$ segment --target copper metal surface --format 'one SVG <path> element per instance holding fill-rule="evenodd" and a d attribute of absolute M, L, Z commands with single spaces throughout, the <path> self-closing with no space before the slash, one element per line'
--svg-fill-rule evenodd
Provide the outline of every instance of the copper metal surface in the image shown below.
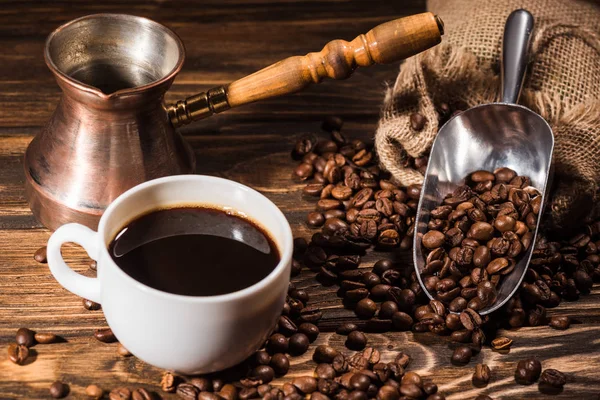
<path fill-rule="evenodd" d="M 115 198 L 126 190 L 144 181 L 163 176 L 194 172 L 195 160 L 192 150 L 169 122 L 163 103 L 163 95 L 171 85 L 184 60 L 184 46 L 174 33 L 158 23 L 139 17 L 109 14 L 100 14 L 80 18 L 60 27 L 50 35 L 46 43 L 45 59 L 63 92 L 62 98 L 49 122 L 33 140 L 26 151 L 24 162 L 27 199 L 34 214 L 47 228 L 54 229 L 67 222 L 80 222 L 94 229 L 104 210 Z M 112 89 L 118 89 L 112 93 L 103 93 L 98 87 Z M 109 70 L 89 70 L 100 64 Z"/>

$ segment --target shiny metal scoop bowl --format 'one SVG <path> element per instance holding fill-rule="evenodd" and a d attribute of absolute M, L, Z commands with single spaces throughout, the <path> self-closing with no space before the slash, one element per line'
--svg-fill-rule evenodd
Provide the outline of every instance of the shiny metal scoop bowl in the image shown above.
<path fill-rule="evenodd" d="M 542 205 L 546 196 L 554 143 L 553 131 L 542 117 L 525 107 L 516 104 L 520 93 L 526 68 L 527 50 L 533 26 L 533 16 L 525 10 L 516 10 L 508 17 L 504 31 L 502 70 L 503 90 L 501 102 L 476 106 L 452 118 L 440 130 L 432 147 L 417 214 L 413 251 L 414 264 L 420 284 L 425 292 L 432 300 L 436 296 L 428 292 L 419 276 L 425 265 L 425 255 L 423 251 L 421 240 L 427 228 L 431 210 L 440 205 L 446 195 L 464 183 L 464 178 L 474 171 L 481 170 L 493 171 L 501 167 L 509 167 L 521 175 L 529 176 L 533 186 L 542 193 Z M 479 311 L 481 315 L 489 314 L 504 305 L 517 290 L 527 270 L 539 225 L 539 217 L 532 243 L 527 251 L 521 255 L 515 268 L 503 281 L 498 288 L 498 294 L 495 303 Z"/>

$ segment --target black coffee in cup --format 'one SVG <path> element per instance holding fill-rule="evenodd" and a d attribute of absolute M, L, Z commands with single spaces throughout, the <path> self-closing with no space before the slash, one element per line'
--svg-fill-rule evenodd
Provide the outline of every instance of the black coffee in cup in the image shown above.
<path fill-rule="evenodd" d="M 235 213 L 212 208 L 200 207 L 178 207 L 156 210 L 137 218 L 123 227 L 110 244 L 109 251 L 112 258 L 121 269 L 136 280 L 148 286 L 162 291 L 181 295 L 196 296 L 208 296 L 229 293 L 246 288 L 262 280 L 276 267 L 280 260 L 280 254 L 269 234 L 252 221 Z"/>

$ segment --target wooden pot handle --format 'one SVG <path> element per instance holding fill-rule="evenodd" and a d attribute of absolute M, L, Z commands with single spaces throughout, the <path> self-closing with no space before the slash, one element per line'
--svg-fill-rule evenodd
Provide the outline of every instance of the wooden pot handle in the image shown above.
<path fill-rule="evenodd" d="M 220 86 L 178 102 L 168 108 L 169 117 L 173 125 L 177 127 L 228 109 L 257 101 L 300 91 L 312 83 L 319 83 L 323 78 L 340 79 L 348 78 L 358 66 L 364 67 L 376 64 L 386 64 L 404 59 L 419 53 L 441 42 L 443 31 L 443 24 L 440 18 L 428 12 L 390 21 L 377 26 L 365 34 L 360 35 L 350 42 L 342 40 L 332 40 L 321 51 L 287 58 L 250 75 L 233 82 L 226 87 Z"/>

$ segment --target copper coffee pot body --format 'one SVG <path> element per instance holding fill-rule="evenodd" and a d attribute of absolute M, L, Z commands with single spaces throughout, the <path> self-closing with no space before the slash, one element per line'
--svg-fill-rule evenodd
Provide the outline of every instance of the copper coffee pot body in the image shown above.
<path fill-rule="evenodd" d="M 379 63 L 388 63 L 407 58 L 439 43 L 443 32 L 442 20 L 430 13 L 423 13 L 382 24 L 349 42 L 341 40 L 330 41 L 320 52 L 288 58 L 232 83 L 190 97 L 168 107 L 163 104 L 163 97 L 183 65 L 185 50 L 179 37 L 166 27 L 145 18 L 118 14 L 101 14 L 86 16 L 63 25 L 51 34 L 46 42 L 45 59 L 63 92 L 61 99 L 51 119 L 28 147 L 24 161 L 27 199 L 34 214 L 42 224 L 53 230 L 67 222 L 78 222 L 95 229 L 104 210 L 119 194 L 140 183 L 162 176 L 191 173 L 196 169 L 192 149 L 174 129 L 179 126 L 243 104 L 298 91 L 325 78 L 346 79 L 357 68 Z"/>

